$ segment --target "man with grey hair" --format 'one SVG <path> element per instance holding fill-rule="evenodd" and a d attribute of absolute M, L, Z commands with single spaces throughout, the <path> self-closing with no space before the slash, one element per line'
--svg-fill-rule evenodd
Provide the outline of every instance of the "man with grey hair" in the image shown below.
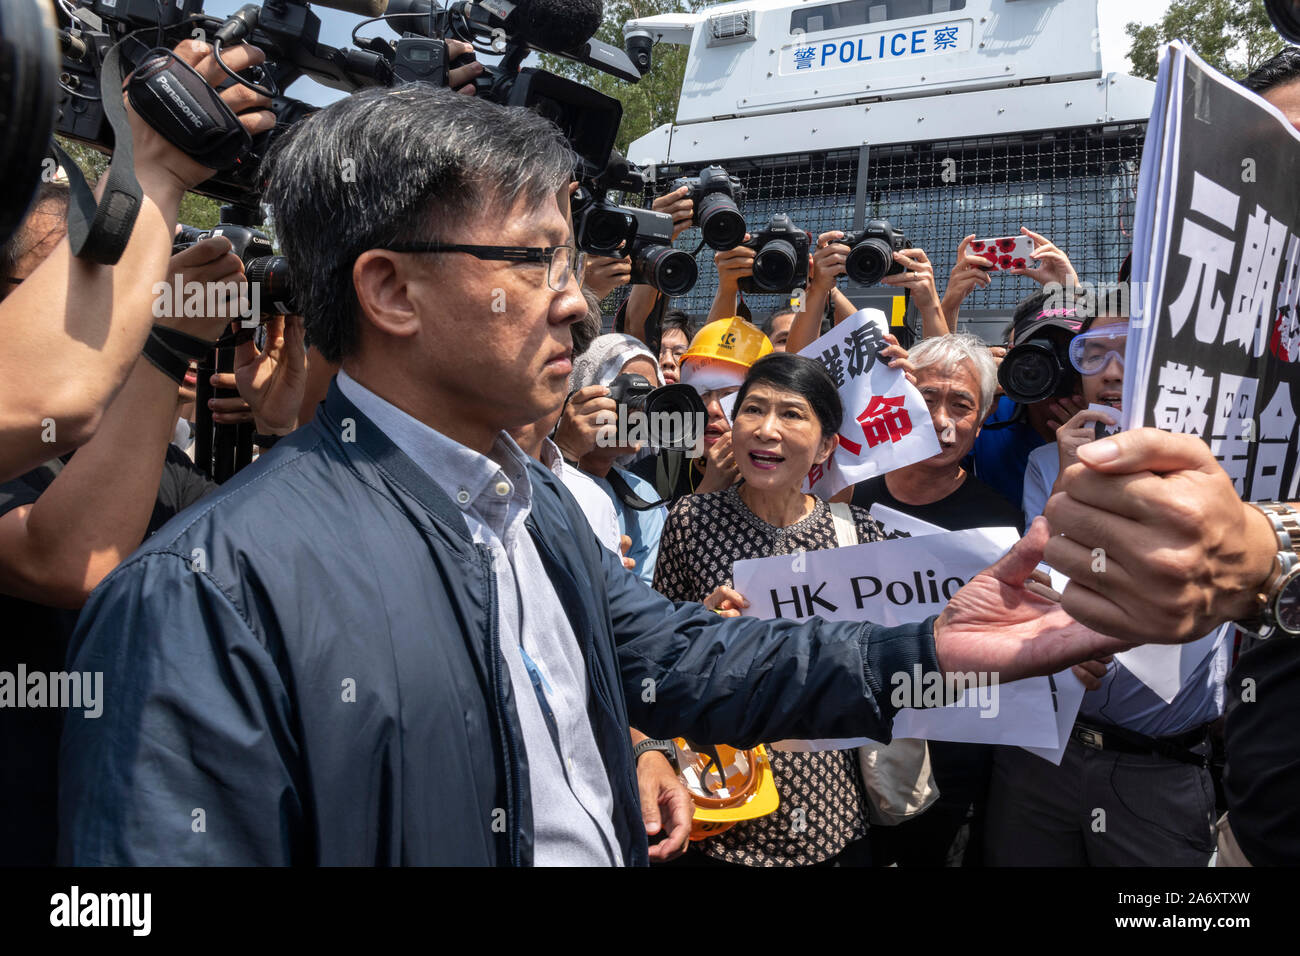
<path fill-rule="evenodd" d="M 994 401 L 997 371 L 988 347 L 978 337 L 963 332 L 926 338 L 908 353 L 918 388 L 927 403 L 942 450 L 933 457 L 857 484 L 852 491 L 851 503 L 868 509 L 878 503 L 951 531 L 983 527 L 1011 526 L 1023 531 L 1021 511 L 962 466 Z M 910 866 L 981 865 L 986 796 L 992 767 L 991 747 L 931 740 L 929 754 L 941 797 L 925 813 L 898 826 L 871 830 L 873 863 Z"/>
<path fill-rule="evenodd" d="M 909 352 L 918 390 L 926 400 L 942 450 L 933 457 L 857 484 L 852 492 L 852 503 L 868 509 L 877 502 L 950 530 L 980 527 L 1009 526 L 1024 530 L 1019 510 L 963 467 L 993 401 L 996 384 L 996 368 L 986 344 L 969 333 L 954 333 L 925 339 Z"/>
<path fill-rule="evenodd" d="M 1026 583 L 1048 539 L 1045 521 L 1000 563 L 969 581 L 938 618 L 888 629 L 867 623 L 724 618 L 697 604 L 670 602 L 639 581 L 592 533 L 578 505 L 552 473 L 520 451 L 507 432 L 551 415 L 563 401 L 572 364 L 570 328 L 586 311 L 567 198 L 574 157 L 555 126 L 535 113 L 417 85 L 354 94 L 301 121 L 272 156 L 268 195 L 314 345 L 342 368 L 313 420 L 161 531 L 106 579 L 87 604 L 68 653 L 73 670 L 104 672 L 107 698 L 100 719 L 69 721 L 61 747 L 60 859 L 75 864 L 646 864 L 649 855 L 628 730 L 749 746 L 763 740 L 891 735 L 890 674 L 997 671 L 1007 680 L 1047 672 L 1127 646 L 1078 626 Z M 675 843 L 689 832 L 690 806 L 662 801 Z"/>

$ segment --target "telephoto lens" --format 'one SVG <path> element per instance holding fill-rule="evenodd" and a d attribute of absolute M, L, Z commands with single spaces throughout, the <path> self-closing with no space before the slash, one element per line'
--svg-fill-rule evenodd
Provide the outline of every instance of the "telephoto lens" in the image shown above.
<path fill-rule="evenodd" d="M 845 260 L 845 272 L 851 280 L 862 285 L 873 285 L 890 275 L 901 274 L 905 268 L 893 260 L 893 253 L 908 248 L 909 244 L 903 233 L 895 229 L 888 220 L 871 220 L 859 234 L 848 233 L 840 242 L 852 248 Z"/>
<path fill-rule="evenodd" d="M 251 258 L 245 265 L 246 278 L 250 284 L 255 283 L 259 284 L 262 309 L 265 314 L 292 314 L 297 312 L 291 273 L 286 257 L 278 255 Z"/>
<path fill-rule="evenodd" d="M 632 252 L 632 283 L 637 284 L 647 284 L 665 295 L 672 297 L 684 295 L 694 287 L 698 276 L 698 267 L 693 257 L 684 251 L 666 245 L 635 243 Z"/>
<path fill-rule="evenodd" d="M 791 243 L 780 238 L 768 242 L 756 255 L 753 266 L 753 276 L 756 287 L 762 290 L 781 291 L 789 287 L 793 280 L 797 266 L 795 249 Z"/>
<path fill-rule="evenodd" d="M 1068 355 L 1068 348 L 1047 335 L 1041 335 L 1017 345 L 1008 352 L 998 369 L 998 380 L 1007 396 L 1013 401 L 1022 404 L 1029 404 L 1049 398 L 1068 394 L 1074 379 Z"/>

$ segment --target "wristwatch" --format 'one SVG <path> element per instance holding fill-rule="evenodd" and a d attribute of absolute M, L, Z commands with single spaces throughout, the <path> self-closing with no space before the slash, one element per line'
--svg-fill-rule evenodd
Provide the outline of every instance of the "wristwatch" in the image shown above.
<path fill-rule="evenodd" d="M 639 761 L 639 757 L 643 754 L 650 751 L 658 751 L 664 753 L 671 765 L 676 768 L 676 759 L 677 753 L 675 744 L 671 740 L 657 739 L 645 739 L 634 746 L 634 764 Z"/>
<path fill-rule="evenodd" d="M 1300 513 L 1286 504 L 1275 502 L 1254 505 L 1270 520 L 1279 543 L 1279 549 L 1265 590 L 1258 593 L 1259 612 L 1252 619 L 1236 622 L 1237 626 L 1262 640 L 1278 634 L 1290 637 L 1300 637 Z"/>

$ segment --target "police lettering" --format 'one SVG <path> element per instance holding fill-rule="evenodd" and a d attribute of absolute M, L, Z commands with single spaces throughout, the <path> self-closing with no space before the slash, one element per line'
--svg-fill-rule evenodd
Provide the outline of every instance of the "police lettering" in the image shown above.
<path fill-rule="evenodd" d="M 857 610 L 862 610 L 865 601 L 883 594 L 887 600 L 898 606 L 913 604 L 944 604 L 963 586 L 964 581 L 957 577 L 950 577 L 939 581 L 935 570 L 927 569 L 923 576 L 920 570 L 913 571 L 910 581 L 906 580 L 883 581 L 878 577 L 867 575 L 850 578 Z"/>

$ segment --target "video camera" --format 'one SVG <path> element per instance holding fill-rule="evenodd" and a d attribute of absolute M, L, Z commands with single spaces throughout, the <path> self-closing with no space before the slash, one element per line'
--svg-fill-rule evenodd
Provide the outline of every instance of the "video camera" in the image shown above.
<path fill-rule="evenodd" d="M 101 74 L 109 49 L 118 47 L 121 75 L 129 74 L 152 50 L 169 49 L 188 37 L 208 41 L 231 80 L 269 97 L 277 123 L 194 191 L 225 202 L 252 208 L 261 200 L 261 163 L 278 137 L 317 108 L 283 92 L 302 75 L 341 91 L 419 81 L 446 84 L 449 67 L 445 37 L 456 37 L 485 52 L 504 53 L 503 61 L 476 78 L 477 93 L 504 105 L 529 107 L 557 122 L 590 174 L 604 170 L 622 117 L 619 101 L 569 80 L 520 64 L 534 48 L 588 64 L 632 83 L 641 76 L 625 52 L 590 38 L 602 20 L 602 0 L 461 0 L 438 9 L 426 0 L 322 0 L 328 6 L 398 26 L 399 41 L 368 37 L 354 47 L 336 48 L 320 42 L 321 20 L 303 0 L 266 0 L 261 6 L 250 2 L 226 19 L 203 13 L 203 0 L 74 0 L 58 3 L 56 30 L 46 0 L 0 0 L 4 4 L 1 22 L 21 42 L 4 43 L 5 64 L 14 64 L 12 100 L 31 105 L 30 114 L 36 120 L 58 103 L 55 131 L 105 152 L 114 151 L 114 134 L 102 108 L 101 89 L 110 85 Z M 6 128 L 0 173 L 10 180 L 10 152 L 22 154 L 17 136 L 27 140 L 25 152 L 47 150 L 48 136 L 39 122 Z M 245 41 L 265 51 L 266 63 L 237 74 L 222 62 L 221 51 Z M 61 65 L 52 69 L 46 47 L 42 31 L 56 34 L 61 44 Z M 16 154 L 12 164 L 31 169 L 40 159 Z M 21 219 L 26 201 L 17 214 L 5 210 L 5 219 Z M 11 99 L 10 89 L 0 89 L 0 105 Z"/>
<path fill-rule="evenodd" d="M 773 216 L 767 228 L 743 245 L 756 250 L 751 276 L 741 277 L 736 285 L 742 293 L 766 292 L 771 293 L 783 293 L 808 286 L 810 235 L 795 226 L 788 215 L 780 213 Z"/>

